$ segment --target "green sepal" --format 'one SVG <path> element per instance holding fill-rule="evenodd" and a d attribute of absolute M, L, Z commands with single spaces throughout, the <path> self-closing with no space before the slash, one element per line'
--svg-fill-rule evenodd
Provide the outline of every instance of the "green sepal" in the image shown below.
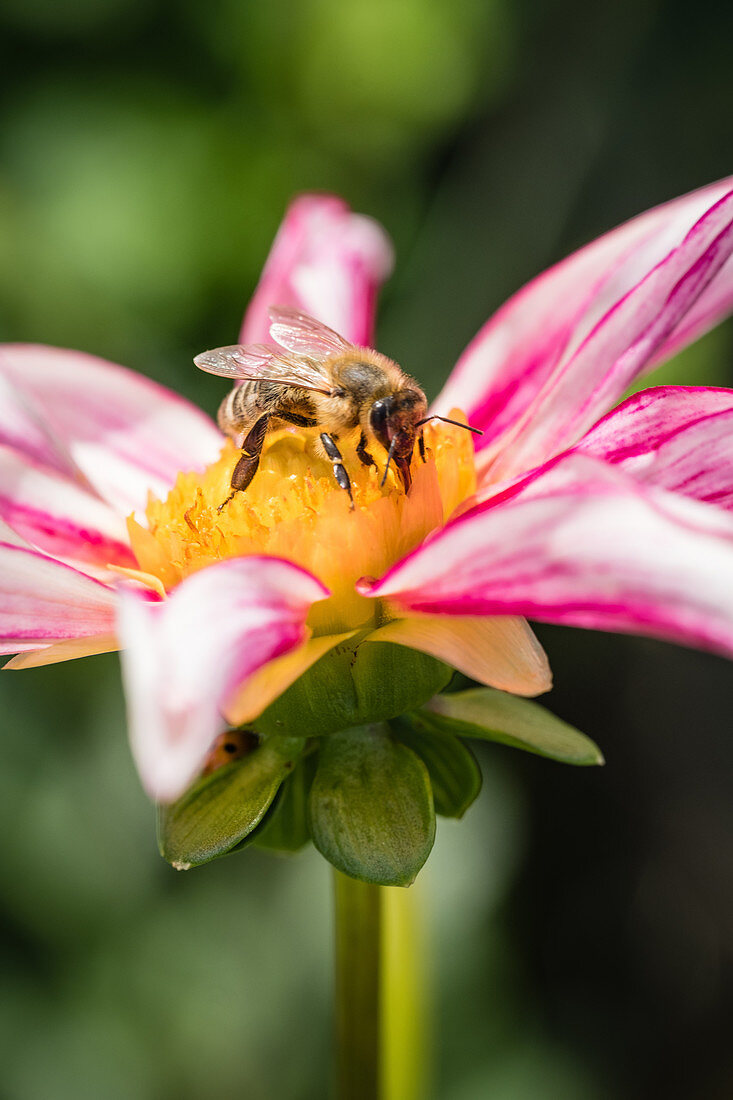
<path fill-rule="evenodd" d="M 281 786 L 274 802 L 260 826 L 252 835 L 252 841 L 256 846 L 269 850 L 292 852 L 298 851 L 311 839 L 308 822 L 308 797 L 317 766 L 317 755 L 312 753 L 302 759 L 291 775 L 287 777 Z"/>
<path fill-rule="evenodd" d="M 176 802 L 158 809 L 158 842 L 161 855 L 176 868 L 182 870 L 205 863 L 230 851 L 255 829 L 268 809 L 285 777 L 291 772 L 304 746 L 304 741 L 294 738 L 277 737 L 266 741 L 243 759 L 224 766 L 198 782 Z"/>
<path fill-rule="evenodd" d="M 430 779 L 425 764 L 405 745 L 394 740 L 384 725 L 370 725 L 344 731 L 327 737 L 322 744 L 317 772 L 310 792 L 309 807 L 310 830 L 315 845 L 328 861 L 345 874 L 365 882 L 382 885 L 407 886 L 413 881 L 429 855 L 435 837 L 435 817 Z"/>
<path fill-rule="evenodd" d="M 438 696 L 418 712 L 429 725 L 462 737 L 494 741 L 564 763 L 583 766 L 604 764 L 604 758 L 598 746 L 588 737 L 535 702 L 489 688 L 482 687 Z"/>
<path fill-rule="evenodd" d="M 432 787 L 435 811 L 442 816 L 460 818 L 477 797 L 481 789 L 482 779 L 480 768 L 472 751 L 450 732 L 426 721 L 420 714 L 414 713 L 395 720 L 390 724 L 395 736 L 421 758 L 427 767 Z"/>
<path fill-rule="evenodd" d="M 385 642 L 365 642 L 363 634 L 334 647 L 300 677 L 251 724 L 258 732 L 265 735 L 286 734 L 301 737 L 315 737 L 391 718 L 420 706 L 447 685 L 452 675 L 452 668 L 437 659 L 404 646 Z"/>

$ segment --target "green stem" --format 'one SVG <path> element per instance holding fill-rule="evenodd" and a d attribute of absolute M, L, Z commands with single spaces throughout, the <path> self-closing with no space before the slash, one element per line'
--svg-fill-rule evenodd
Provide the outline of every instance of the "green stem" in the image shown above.
<path fill-rule="evenodd" d="M 426 1010 L 429 999 L 424 966 L 425 953 L 420 918 L 421 883 L 417 882 L 408 889 L 386 887 L 382 889 L 382 956 L 381 1023 L 382 1057 L 381 1074 L 382 1100 L 423 1100 L 430 1094 Z"/>
<path fill-rule="evenodd" d="M 368 885 L 334 871 L 336 968 L 335 1000 L 337 1091 L 338 1100 L 422 1100 L 428 1093 L 424 1005 L 427 999 L 422 963 L 422 944 L 416 919 L 419 892 L 414 885 L 410 890 Z"/>
<path fill-rule="evenodd" d="M 340 1100 L 378 1100 L 380 1094 L 381 968 L 381 887 L 362 883 L 334 870 L 335 906 L 335 1008 L 337 1095 Z"/>

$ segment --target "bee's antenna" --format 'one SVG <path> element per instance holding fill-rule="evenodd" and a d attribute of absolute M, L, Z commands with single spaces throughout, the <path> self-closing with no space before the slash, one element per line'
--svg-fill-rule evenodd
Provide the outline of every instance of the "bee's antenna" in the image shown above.
<path fill-rule="evenodd" d="M 438 414 L 432 414 L 418 422 L 414 427 L 419 427 L 432 420 L 437 419 L 441 421 L 464 429 L 478 435 L 483 435 L 483 431 L 471 426 L 452 419 L 437 415 Z"/>
<path fill-rule="evenodd" d="M 382 479 L 380 483 L 380 488 L 384 486 L 386 481 L 388 471 L 396 446 L 398 436 L 396 433 L 391 442 L 388 454 L 387 461 Z"/>

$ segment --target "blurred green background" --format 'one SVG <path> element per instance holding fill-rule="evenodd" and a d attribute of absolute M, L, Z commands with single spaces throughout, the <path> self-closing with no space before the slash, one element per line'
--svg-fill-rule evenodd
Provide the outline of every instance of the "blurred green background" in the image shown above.
<path fill-rule="evenodd" d="M 335 190 L 384 222 L 397 244 L 398 267 L 384 294 L 378 342 L 434 393 L 462 347 L 494 308 L 523 281 L 585 240 L 655 203 L 732 171 L 731 4 L 494 0 L 4 0 L 0 16 L 0 336 L 81 348 L 141 369 L 214 411 L 222 390 L 190 364 L 193 353 L 232 340 L 288 198 L 309 188 Z M 418 883 L 432 943 L 437 1100 L 726 1098 L 733 1095 L 733 750 L 731 665 L 721 660 L 649 641 L 542 628 L 557 679 L 549 705 L 597 739 L 608 757 L 605 770 L 576 771 L 497 747 L 483 754 L 485 790 L 462 824 L 441 822 L 436 850 Z M 0 862 L 0 1097 L 4 1100 L 291 1100 L 324 1097 L 329 1084 L 330 902 L 327 868 L 312 851 L 286 861 L 253 850 L 181 876 L 156 856 L 151 808 L 140 791 L 127 753 L 117 660 L 113 655 L 1 677 Z M 664 369 L 670 381 L 733 384 L 733 332 L 728 324 Z"/>

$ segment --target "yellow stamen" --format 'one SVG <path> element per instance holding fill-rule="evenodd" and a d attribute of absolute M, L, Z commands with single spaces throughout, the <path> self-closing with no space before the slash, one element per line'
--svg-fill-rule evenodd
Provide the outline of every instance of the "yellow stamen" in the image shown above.
<path fill-rule="evenodd" d="M 313 453 L 313 431 L 285 429 L 267 435 L 258 471 L 246 491 L 238 493 L 219 511 L 229 495 L 231 475 L 240 454 L 231 442 L 225 443 L 219 459 L 202 473 L 180 473 L 165 502 L 151 497 L 146 510 L 147 530 L 131 518 L 128 523 L 132 545 L 141 570 L 156 575 L 168 591 L 190 573 L 220 560 L 257 553 L 285 558 L 313 573 L 331 590 L 331 597 L 314 606 L 308 622 L 315 635 L 361 628 L 375 622 L 376 602 L 355 594 L 354 585 L 361 576 L 380 576 L 445 521 L 476 487 L 471 433 L 439 422 L 426 425 L 427 462 L 421 462 L 416 447 L 412 465 L 413 482 L 409 494 L 405 494 L 398 474 L 391 469 L 381 487 L 385 456 L 376 444 L 373 449 L 378 466 L 364 467 L 356 454 L 357 433 L 351 441 L 342 436 L 338 441 L 352 485 L 354 507 L 351 511 L 348 494 L 336 484 L 330 463 Z"/>

